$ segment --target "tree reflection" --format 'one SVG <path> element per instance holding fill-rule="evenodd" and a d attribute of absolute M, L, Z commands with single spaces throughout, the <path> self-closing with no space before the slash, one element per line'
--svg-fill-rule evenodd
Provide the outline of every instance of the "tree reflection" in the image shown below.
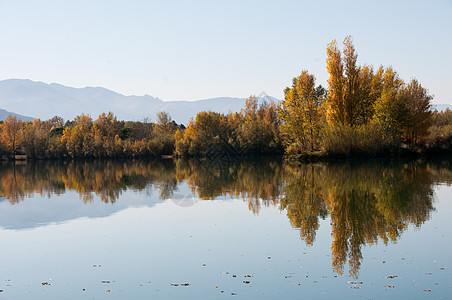
<path fill-rule="evenodd" d="M 36 194 L 47 196 L 64 193 L 68 190 L 76 191 L 84 203 L 90 203 L 97 198 L 106 203 L 113 203 L 119 200 L 123 191 L 130 190 L 152 193 L 155 189 L 161 199 L 171 199 L 181 183 L 186 183 L 193 193 L 202 200 L 221 198 L 242 198 L 254 214 L 258 214 L 263 206 L 278 206 L 286 212 L 292 226 L 299 230 L 301 239 L 308 245 L 314 244 L 321 219 L 330 218 L 332 234 L 332 267 L 335 272 L 342 274 L 348 260 L 350 276 L 357 277 L 362 259 L 362 246 L 370 244 L 395 242 L 409 225 L 419 226 L 428 220 L 433 209 L 434 184 L 452 184 L 452 165 L 450 160 L 401 162 L 397 161 L 352 161 L 309 164 L 293 167 L 274 160 L 249 160 L 241 162 L 231 162 L 200 160 L 111 161 L 74 161 L 67 162 L 32 162 L 25 166 L 2 165 L 0 169 L 0 196 L 4 196 L 12 205 Z"/>
<path fill-rule="evenodd" d="M 419 226 L 430 218 L 430 213 L 433 209 L 433 186 L 434 181 L 431 170 L 432 166 L 421 162 L 401 163 L 377 161 L 369 162 L 351 162 L 316 165 L 306 165 L 296 168 L 288 168 L 287 183 L 283 191 L 284 196 L 281 200 L 281 207 L 287 209 L 287 213 L 293 227 L 299 228 L 301 238 L 309 245 L 313 244 L 319 225 L 319 219 L 324 218 L 326 214 L 330 213 L 333 240 L 331 249 L 333 269 L 339 274 L 343 273 L 345 264 L 348 258 L 350 276 L 357 277 L 362 258 L 361 249 L 363 245 L 376 243 L 380 238 L 385 244 L 390 241 L 395 242 L 409 224 Z"/>

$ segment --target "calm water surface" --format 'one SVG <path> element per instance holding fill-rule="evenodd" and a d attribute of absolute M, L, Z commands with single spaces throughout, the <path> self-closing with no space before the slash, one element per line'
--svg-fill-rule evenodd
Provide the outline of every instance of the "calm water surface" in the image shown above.
<path fill-rule="evenodd" d="M 0 165 L 0 299 L 214 299 L 218 298 L 257 299 L 401 299 L 452 299 L 452 241 L 449 233 L 452 225 L 452 159 L 423 161 L 352 161 L 310 164 L 294 168 L 272 160 L 235 163 L 199 161 L 43 162 L 14 166 L 10 164 Z"/>

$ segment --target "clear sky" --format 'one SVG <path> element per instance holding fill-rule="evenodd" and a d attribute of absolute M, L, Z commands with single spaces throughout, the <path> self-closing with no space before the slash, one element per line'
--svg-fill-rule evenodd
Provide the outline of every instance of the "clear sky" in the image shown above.
<path fill-rule="evenodd" d="M 0 0 L 0 80 L 12 78 L 25 78 L 48 83 L 55 82 L 75 87 L 100 86 L 128 95 L 148 94 L 166 100 L 193 100 L 222 96 L 243 97 L 264 92 L 281 99 L 285 87 L 291 84 L 291 79 L 305 69 L 314 74 L 319 84 L 326 85 L 327 73 L 325 66 L 326 45 L 335 38 L 341 43 L 346 35 L 352 35 L 360 64 L 392 66 L 407 81 L 414 77 L 435 96 L 434 102 L 452 104 L 451 86 L 452 82 L 452 0 L 368 1 L 178 1 L 52 0 Z"/>

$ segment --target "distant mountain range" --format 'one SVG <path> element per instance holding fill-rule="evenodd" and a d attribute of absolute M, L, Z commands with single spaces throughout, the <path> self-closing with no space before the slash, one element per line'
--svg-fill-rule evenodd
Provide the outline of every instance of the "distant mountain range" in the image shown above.
<path fill-rule="evenodd" d="M 94 120 L 103 112 L 113 112 L 121 120 L 141 120 L 147 118 L 154 122 L 159 111 L 167 111 L 177 123 L 187 124 L 189 119 L 196 116 L 199 111 L 213 111 L 223 113 L 240 111 L 244 106 L 246 98 L 237 98 L 223 97 L 192 101 L 164 101 L 149 95 L 139 96 L 126 96 L 101 87 L 74 88 L 54 83 L 49 84 L 23 79 L 9 79 L 0 81 L 0 114 L 0 120 L 4 120 L 9 114 L 17 115 L 23 120 L 31 120 L 35 118 L 46 120 L 56 116 L 62 117 L 66 120 L 71 120 L 82 113 L 90 114 Z M 444 104 L 436 104 L 435 108 L 440 111 L 448 108 L 452 110 L 452 105 Z M 269 96 L 259 98 L 277 103 L 279 99 Z"/>
<path fill-rule="evenodd" d="M 71 120 L 76 116 L 83 113 L 91 115 L 95 120 L 100 113 L 112 111 L 120 120 L 141 120 L 145 118 L 155 121 L 158 111 L 167 111 L 177 123 L 187 124 L 189 119 L 196 116 L 198 112 L 208 110 L 223 113 L 239 111 L 244 106 L 246 98 L 234 98 L 224 97 L 193 101 L 165 101 L 148 95 L 140 96 L 125 96 L 104 88 L 96 87 L 75 88 L 53 83 L 49 84 L 23 79 L 0 80 L 0 107 L 9 111 L 46 120 L 58 115 L 66 120 Z M 280 100 L 266 95 L 265 101 L 277 102 Z M 21 117 L 23 120 L 30 117 Z"/>
<path fill-rule="evenodd" d="M 7 111 L 3 109 L 0 109 L 0 121 L 4 121 L 9 115 L 14 116 L 21 119 L 23 121 L 31 121 L 35 118 L 21 115 L 11 112 Z"/>

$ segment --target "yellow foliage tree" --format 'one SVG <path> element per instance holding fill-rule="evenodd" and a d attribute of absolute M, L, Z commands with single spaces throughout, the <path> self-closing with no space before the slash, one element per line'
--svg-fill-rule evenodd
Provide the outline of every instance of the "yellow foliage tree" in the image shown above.
<path fill-rule="evenodd" d="M 285 88 L 285 97 L 281 104 L 278 114 L 279 118 L 283 121 L 281 125 L 286 144 L 288 145 L 288 152 L 297 148 L 313 151 L 318 143 L 319 133 L 319 95 L 316 94 L 315 81 L 315 77 L 304 70 L 299 77 L 293 79 L 293 83 L 292 88 Z"/>
<path fill-rule="evenodd" d="M 21 142 L 21 136 L 20 132 L 21 126 L 21 120 L 15 116 L 9 115 L 2 125 L 1 139 L 3 143 L 12 154 L 14 159 L 17 147 Z"/>

